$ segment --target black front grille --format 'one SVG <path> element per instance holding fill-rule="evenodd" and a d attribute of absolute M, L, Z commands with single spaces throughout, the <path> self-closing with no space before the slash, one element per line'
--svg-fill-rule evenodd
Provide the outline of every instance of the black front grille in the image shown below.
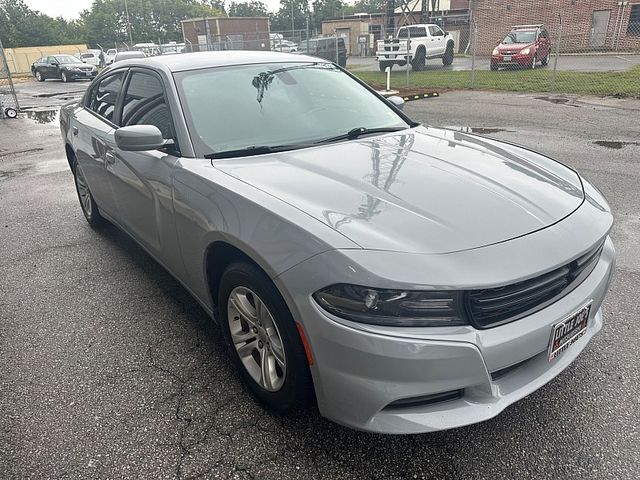
<path fill-rule="evenodd" d="M 540 310 L 563 297 L 580 284 L 594 269 L 601 255 L 603 244 L 599 244 L 597 247 L 570 263 L 550 272 L 534 278 L 502 287 L 472 291 L 466 294 L 466 308 L 471 322 L 476 328 L 485 329 L 511 322 Z"/>

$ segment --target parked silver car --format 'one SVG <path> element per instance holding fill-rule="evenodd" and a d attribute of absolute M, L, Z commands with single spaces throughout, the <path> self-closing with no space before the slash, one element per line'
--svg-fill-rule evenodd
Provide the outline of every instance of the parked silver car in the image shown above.
<path fill-rule="evenodd" d="M 554 378 L 574 360 L 603 325 L 601 306 L 614 272 L 615 252 L 608 234 L 613 224 L 610 208 L 599 191 L 572 169 L 530 150 L 475 135 L 414 124 L 399 109 L 334 64 L 311 57 L 278 53 L 237 51 L 188 54 L 119 62 L 95 80 L 80 103 L 62 108 L 61 131 L 84 215 L 94 228 L 106 218 L 131 236 L 180 281 L 220 325 L 232 359 L 250 390 L 266 405 L 279 413 L 302 407 L 315 398 L 322 414 L 339 423 L 363 430 L 392 433 L 428 432 L 486 420 Z"/>

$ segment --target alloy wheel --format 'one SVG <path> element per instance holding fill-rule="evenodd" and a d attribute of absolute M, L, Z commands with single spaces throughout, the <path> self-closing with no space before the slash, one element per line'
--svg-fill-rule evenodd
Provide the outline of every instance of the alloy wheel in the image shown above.
<path fill-rule="evenodd" d="M 75 174 L 76 183 L 81 205 L 84 212 L 87 217 L 91 217 L 92 213 L 91 193 L 90 192 L 85 178 L 81 168 L 77 165 Z"/>
<path fill-rule="evenodd" d="M 232 341 L 242 364 L 254 381 L 264 389 L 270 392 L 280 391 L 284 383 L 286 375 L 286 358 L 282 339 L 272 315 L 265 303 L 254 291 L 239 285 L 230 292 L 227 304 L 227 317 Z"/>

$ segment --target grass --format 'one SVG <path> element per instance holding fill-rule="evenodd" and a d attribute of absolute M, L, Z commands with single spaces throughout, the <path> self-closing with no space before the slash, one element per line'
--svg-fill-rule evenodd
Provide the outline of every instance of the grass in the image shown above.
<path fill-rule="evenodd" d="M 555 92 L 562 93 L 609 96 L 640 97 L 640 65 L 623 72 L 580 72 L 558 71 Z M 499 71 L 479 70 L 475 72 L 475 89 L 520 92 L 546 92 L 551 90 L 552 69 L 548 68 L 528 70 Z M 471 89 L 471 71 L 427 71 L 425 72 L 410 72 L 408 89 Z M 351 72 L 356 76 L 376 88 L 384 88 L 386 84 L 385 74 L 378 72 Z M 391 73 L 391 88 L 403 90 L 407 88 L 405 70 Z"/>

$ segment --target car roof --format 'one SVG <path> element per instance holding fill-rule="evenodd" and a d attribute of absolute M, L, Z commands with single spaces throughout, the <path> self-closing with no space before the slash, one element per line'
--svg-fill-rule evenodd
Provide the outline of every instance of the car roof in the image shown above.
<path fill-rule="evenodd" d="M 325 60 L 304 55 L 265 51 L 224 51 L 204 52 L 184 53 L 175 55 L 157 56 L 123 61 L 122 66 L 147 66 L 176 72 L 190 70 L 214 67 L 263 63 L 292 62 L 319 62 L 330 63 Z"/>

